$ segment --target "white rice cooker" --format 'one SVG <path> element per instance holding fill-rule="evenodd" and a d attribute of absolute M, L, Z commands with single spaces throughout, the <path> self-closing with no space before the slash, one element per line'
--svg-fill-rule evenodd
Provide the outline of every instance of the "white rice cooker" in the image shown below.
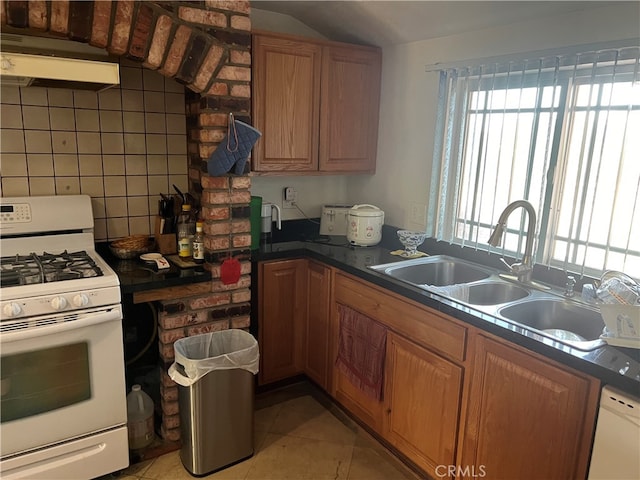
<path fill-rule="evenodd" d="M 384 223 L 384 212 L 376 206 L 367 204 L 354 205 L 349 211 L 348 220 L 347 239 L 351 245 L 358 246 L 369 246 L 376 245 L 381 241 L 382 233 L 382 227 Z"/>

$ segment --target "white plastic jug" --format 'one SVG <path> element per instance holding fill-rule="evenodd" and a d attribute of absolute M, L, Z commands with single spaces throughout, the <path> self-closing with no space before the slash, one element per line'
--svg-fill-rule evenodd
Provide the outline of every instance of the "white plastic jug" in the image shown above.
<path fill-rule="evenodd" d="M 129 447 L 132 450 L 141 449 L 151 444 L 154 439 L 154 419 L 153 414 L 154 408 L 152 399 L 141 389 L 140 385 L 134 384 L 131 391 L 127 396 L 127 420 Z"/>

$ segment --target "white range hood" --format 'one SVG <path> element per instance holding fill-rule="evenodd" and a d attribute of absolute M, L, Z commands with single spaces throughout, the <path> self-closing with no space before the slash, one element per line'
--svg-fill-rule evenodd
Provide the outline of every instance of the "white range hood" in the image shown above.
<path fill-rule="evenodd" d="M 98 91 L 120 84 L 119 65 L 102 50 L 75 42 L 41 37 L 34 37 L 2 33 L 0 51 L 0 85 L 5 86 L 11 85 L 23 87 L 30 86 L 39 86 L 59 88 L 87 89 Z"/>

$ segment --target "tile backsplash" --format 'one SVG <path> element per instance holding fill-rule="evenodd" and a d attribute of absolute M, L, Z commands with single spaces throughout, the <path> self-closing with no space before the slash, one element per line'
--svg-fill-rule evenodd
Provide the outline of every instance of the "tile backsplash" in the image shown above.
<path fill-rule="evenodd" d="M 110 240 L 137 233 L 152 234 L 160 192 L 173 193 L 173 184 L 188 192 L 188 163 L 184 87 L 171 79 L 122 59 L 120 69 L 121 85 L 98 93 L 87 91 L 30 87 L 26 88 L 0 87 L 0 172 L 2 196 L 86 194 L 92 197 L 96 240 Z"/>

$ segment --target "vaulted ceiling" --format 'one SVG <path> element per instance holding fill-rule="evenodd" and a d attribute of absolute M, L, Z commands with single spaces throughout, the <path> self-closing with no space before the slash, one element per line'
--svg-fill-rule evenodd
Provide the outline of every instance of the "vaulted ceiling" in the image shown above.
<path fill-rule="evenodd" d="M 333 40 L 384 46 L 422 40 L 489 28 L 521 21 L 547 17 L 590 9 L 609 7 L 618 2 L 610 1 L 438 1 L 431 0 L 413 1 L 375 1 L 371 0 L 355 1 L 273 1 L 252 0 L 252 9 L 260 9 L 290 15 L 328 38 Z M 640 33 L 640 12 L 638 17 Z"/>

